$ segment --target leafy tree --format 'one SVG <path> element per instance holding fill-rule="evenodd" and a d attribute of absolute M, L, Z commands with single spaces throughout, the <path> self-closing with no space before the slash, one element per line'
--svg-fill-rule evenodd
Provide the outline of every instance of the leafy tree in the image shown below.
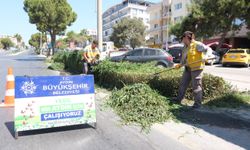
<path fill-rule="evenodd" d="M 9 38 L 3 38 L 0 40 L 4 50 L 5 48 L 6 50 L 15 45 L 14 44 Z"/>
<path fill-rule="evenodd" d="M 113 31 L 113 32 L 110 38 L 110 40 L 114 42 L 116 47 L 122 47 L 128 44 L 134 49 L 136 46 L 140 46 L 144 43 L 145 39 L 145 32 L 146 28 L 142 21 L 140 19 L 134 18 L 133 19 L 129 18 L 124 18 L 115 25 L 114 24 Z"/>
<path fill-rule="evenodd" d="M 66 40 L 61 38 L 62 39 L 58 39 L 57 42 L 57 48 L 62 49 L 66 49 L 67 48 L 67 44 Z"/>
<path fill-rule="evenodd" d="M 75 12 L 73 12 L 73 11 L 67 0 L 25 0 L 24 3 L 24 9 L 28 14 L 30 23 L 35 24 L 36 24 L 38 30 L 44 33 L 45 32 L 49 32 L 51 38 L 52 50 L 52 56 L 54 53 L 55 43 L 56 39 L 56 35 L 60 34 L 61 32 L 66 30 L 67 26 L 69 26 L 76 20 L 77 16 Z"/>
<path fill-rule="evenodd" d="M 88 40 L 89 41 L 93 39 L 87 34 L 87 30 L 85 29 L 83 29 L 79 32 L 81 33 L 75 33 L 74 31 L 70 31 L 65 35 L 67 35 L 66 42 L 74 42 L 76 44 L 82 43 L 80 44 L 82 44 Z"/>
<path fill-rule="evenodd" d="M 32 34 L 30 39 L 29 42 L 30 45 L 36 48 L 36 50 L 39 50 L 40 47 L 41 33 L 34 33 L 36 34 Z M 46 37 L 43 33 L 42 36 L 42 43 L 46 42 Z"/>
<path fill-rule="evenodd" d="M 225 37 L 229 31 L 236 31 L 240 29 L 245 22 L 247 20 L 243 20 L 239 25 L 235 23 L 236 19 L 240 19 L 244 18 L 243 16 L 247 14 L 247 8 L 246 10 L 247 0 L 236 0 L 238 1 L 232 0 L 193 0 L 190 9 L 190 15 L 184 18 L 180 24 L 176 24 L 173 28 L 172 26 L 171 32 L 176 34 L 178 35 L 185 30 L 190 30 L 195 32 L 196 36 L 197 37 L 201 37 L 206 38 L 210 37 L 214 35 L 221 35 L 221 39 L 220 43 L 218 47 L 219 48 L 224 41 Z"/>
<path fill-rule="evenodd" d="M 86 29 L 82 29 L 79 34 L 82 41 L 88 41 L 86 40 L 91 41 L 92 41 L 92 37 L 88 35 L 88 31 Z"/>
<path fill-rule="evenodd" d="M 245 21 L 248 28 L 249 30 L 250 28 L 250 14 L 249 16 L 250 8 L 250 4 L 249 0 L 244 0 L 246 1 L 245 4 L 246 2 L 245 12 L 249 12 L 248 13 L 244 13 L 241 19 Z M 248 37 L 250 40 L 250 30 L 249 32 L 247 32 Z"/>
<path fill-rule="evenodd" d="M 66 41 L 69 42 L 73 42 L 78 43 L 80 41 L 79 36 L 78 34 L 73 31 L 69 31 L 68 33 L 67 31 L 66 37 L 67 35 Z"/>
<path fill-rule="evenodd" d="M 22 41 L 22 36 L 19 34 L 15 34 L 14 36 L 17 40 L 18 44 L 19 43 Z"/>

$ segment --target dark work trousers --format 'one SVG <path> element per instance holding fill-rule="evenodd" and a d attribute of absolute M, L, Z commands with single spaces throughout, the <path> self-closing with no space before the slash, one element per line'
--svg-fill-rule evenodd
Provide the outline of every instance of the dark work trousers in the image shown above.
<path fill-rule="evenodd" d="M 202 76 L 203 70 L 200 70 L 192 71 L 188 68 L 186 66 L 181 80 L 181 81 L 178 93 L 177 100 L 179 102 L 183 100 L 187 89 L 191 81 L 192 81 L 192 86 L 193 92 L 195 103 L 195 105 L 201 105 L 202 99 Z"/>
<path fill-rule="evenodd" d="M 90 69 L 91 67 L 91 63 L 83 62 L 83 74 L 89 74 Z"/>

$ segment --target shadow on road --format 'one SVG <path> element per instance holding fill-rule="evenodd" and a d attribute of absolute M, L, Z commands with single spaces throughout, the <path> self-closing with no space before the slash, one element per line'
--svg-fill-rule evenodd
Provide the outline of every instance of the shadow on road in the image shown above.
<path fill-rule="evenodd" d="M 77 130 L 91 128 L 95 129 L 92 125 L 88 124 L 84 124 L 80 125 L 75 125 L 71 126 L 59 127 L 44 129 L 35 130 L 27 131 L 18 132 L 19 136 L 27 136 L 40 134 L 44 134 L 58 132 L 64 132 L 66 131 Z M 15 138 L 14 123 L 13 121 L 9 122 L 6 122 L 5 125 L 8 129 L 13 138 Z"/>
<path fill-rule="evenodd" d="M 242 147 L 246 149 L 250 149 L 250 144 L 247 139 L 248 137 L 244 137 L 238 136 L 240 137 L 234 137 L 237 135 L 241 135 L 237 132 L 239 131 L 248 132 L 249 134 L 247 135 L 250 135 L 250 121 L 249 120 L 245 120 L 234 118 L 224 114 L 215 112 L 210 112 L 199 110 L 195 110 L 188 107 L 182 107 L 184 108 L 179 111 L 173 112 L 175 114 L 176 118 L 182 122 L 193 126 L 202 129 L 207 132 L 221 138 L 234 144 Z M 214 127 L 221 127 L 218 129 L 219 128 L 216 129 L 212 127 Z M 228 133 L 227 131 L 228 129 L 229 131 Z M 225 129 L 227 130 L 222 130 Z"/>

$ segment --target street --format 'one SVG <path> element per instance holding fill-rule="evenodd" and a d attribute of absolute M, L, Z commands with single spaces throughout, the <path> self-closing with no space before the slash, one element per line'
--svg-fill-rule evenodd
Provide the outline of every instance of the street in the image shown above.
<path fill-rule="evenodd" d="M 178 142 L 165 135 L 163 136 L 159 136 L 156 131 L 152 131 L 151 136 L 140 133 L 139 128 L 133 127 L 121 126 L 117 120 L 119 119 L 112 113 L 100 110 L 100 106 L 104 96 L 96 96 L 97 106 L 97 129 L 94 129 L 90 126 L 79 126 L 59 128 L 39 131 L 28 132 L 21 136 L 16 140 L 14 137 L 14 126 L 13 122 L 14 116 L 14 108 L 0 108 L 0 135 L 1 133 L 0 146 L 0 150 L 31 150 L 35 149 L 40 150 L 81 150 L 85 149 L 92 150 L 137 150 L 141 149 L 150 150 L 166 149 L 171 149 L 182 150 L 187 148 Z M 34 55 L 30 50 L 16 56 L 0 56 L 0 76 L 2 80 L 0 80 L 1 84 L 0 91 L 1 100 L 4 99 L 6 76 L 8 67 L 13 67 L 14 76 L 22 76 L 26 75 L 31 76 L 45 76 L 58 75 L 59 73 L 55 71 L 47 70 L 47 67 L 44 62 L 45 57 Z"/>
<path fill-rule="evenodd" d="M 228 67 L 222 67 L 221 63 L 216 65 L 212 66 L 206 66 L 205 68 L 205 72 L 217 76 L 221 77 L 230 83 L 235 88 L 236 88 L 241 91 L 245 91 L 250 90 L 250 83 L 249 79 L 250 75 L 250 68 L 242 67 L 238 66 Z"/>
<path fill-rule="evenodd" d="M 155 125 L 149 134 L 141 133 L 139 128 L 134 126 L 122 126 L 119 121 L 119 119 L 112 111 L 103 109 L 102 104 L 108 93 L 97 90 L 96 98 L 97 114 L 97 130 L 88 125 L 76 126 L 33 131 L 22 133 L 17 140 L 14 137 L 14 126 L 13 122 L 14 116 L 14 108 L 0 108 L 0 134 L 1 132 L 0 147 L 1 150 L 30 150 L 34 149 L 41 150 L 66 150 L 70 149 L 79 150 L 85 149 L 92 150 L 139 150 L 143 149 L 148 150 L 164 150 L 169 149 L 174 150 L 197 149 L 215 149 L 215 147 L 225 149 L 248 149 L 250 146 L 248 142 L 249 132 L 250 127 L 248 122 L 231 118 L 230 116 L 225 116 L 219 112 L 208 113 L 200 112 L 186 112 L 186 120 L 182 123 L 167 122 L 163 125 Z M 4 99 L 5 85 L 5 80 L 8 67 L 13 67 L 14 76 L 22 76 L 26 75 L 31 76 L 44 76 L 59 75 L 59 72 L 48 70 L 46 65 L 44 62 L 44 57 L 33 54 L 31 51 L 26 51 L 14 56 L 8 56 L 0 55 L 0 62 L 1 66 L 0 68 L 1 86 L 0 90 L 1 94 L 1 99 Z M 207 67 L 206 71 L 210 70 L 214 73 L 224 68 L 213 66 L 215 67 Z M 187 120 L 195 114 L 195 119 L 200 121 L 193 123 Z M 245 69 L 242 68 L 240 69 L 243 73 Z M 206 142 L 209 137 L 210 141 Z M 199 142 L 193 142 L 193 140 L 197 141 Z M 228 67 L 226 70 L 230 70 Z"/>

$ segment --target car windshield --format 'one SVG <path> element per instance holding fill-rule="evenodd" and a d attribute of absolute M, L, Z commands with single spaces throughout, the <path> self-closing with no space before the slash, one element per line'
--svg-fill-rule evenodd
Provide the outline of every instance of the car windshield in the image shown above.
<path fill-rule="evenodd" d="M 244 53 L 244 50 L 231 50 L 229 51 L 227 52 L 229 53 Z"/>

